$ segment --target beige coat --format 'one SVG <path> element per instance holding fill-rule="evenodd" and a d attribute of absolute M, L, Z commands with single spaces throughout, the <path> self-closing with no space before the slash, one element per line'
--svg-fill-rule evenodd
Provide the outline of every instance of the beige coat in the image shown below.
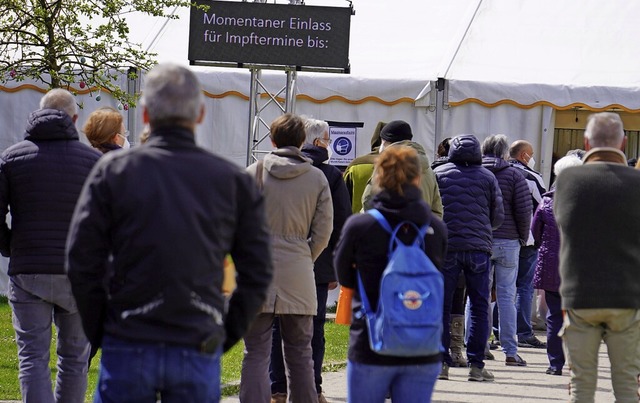
<path fill-rule="evenodd" d="M 329 185 L 323 172 L 312 166 L 310 160 L 303 156 L 298 148 L 284 147 L 267 154 L 263 161 L 263 188 L 267 221 L 270 232 L 274 273 L 273 281 L 262 309 L 262 313 L 313 315 L 317 314 L 317 302 L 313 267 L 313 263 L 328 244 L 333 225 L 333 209 Z M 246 169 L 255 179 L 257 163 Z"/>

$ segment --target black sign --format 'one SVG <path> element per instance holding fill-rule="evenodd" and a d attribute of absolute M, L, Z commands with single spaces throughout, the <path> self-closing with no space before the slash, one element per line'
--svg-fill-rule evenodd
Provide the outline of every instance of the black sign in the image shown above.
<path fill-rule="evenodd" d="M 348 72 L 350 66 L 348 58 L 351 8 L 343 7 L 328 7 L 240 2 L 196 0 L 195 4 L 210 6 L 206 11 L 195 7 L 191 8 L 189 50 L 189 59 L 192 64 L 208 64 L 205 62 L 218 62 L 283 66 L 291 66 L 311 68 L 335 68 Z"/>

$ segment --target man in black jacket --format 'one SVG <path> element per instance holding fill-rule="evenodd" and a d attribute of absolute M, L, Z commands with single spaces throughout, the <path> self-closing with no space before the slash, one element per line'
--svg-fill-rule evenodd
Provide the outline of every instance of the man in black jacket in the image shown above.
<path fill-rule="evenodd" d="M 48 92 L 40 101 L 40 108 L 29 116 L 25 139 L 3 151 L 0 161 L 0 253 L 10 258 L 8 273 L 10 277 L 9 299 L 13 312 L 13 320 L 18 348 L 21 392 L 24 402 L 83 402 L 87 385 L 89 344 L 82 329 L 81 320 L 64 267 L 65 242 L 72 213 L 85 179 L 102 154 L 80 142 L 75 123 L 78 116 L 75 98 L 67 90 L 55 89 Z M 52 319 L 58 331 L 58 372 L 56 377 L 55 396 L 52 390 L 49 357 Z M 11 227 L 6 224 L 5 217 L 11 212 Z"/>
<path fill-rule="evenodd" d="M 140 147 L 105 155 L 88 178 L 75 210 L 67 245 L 68 271 L 87 335 L 94 346 L 102 346 L 101 375 L 96 392 L 102 401 L 155 401 L 156 394 L 177 401 L 218 402 L 220 392 L 220 356 L 242 337 L 264 300 L 272 275 L 269 242 L 264 216 L 263 199 L 252 178 L 235 165 L 197 146 L 194 137 L 195 126 L 202 121 L 204 113 L 203 97 L 197 77 L 185 67 L 168 64 L 157 66 L 148 74 L 142 100 L 144 122 L 150 124 L 151 132 L 148 141 Z M 225 317 L 222 291 L 223 261 L 227 253 L 231 253 L 237 273 L 237 285 Z"/>

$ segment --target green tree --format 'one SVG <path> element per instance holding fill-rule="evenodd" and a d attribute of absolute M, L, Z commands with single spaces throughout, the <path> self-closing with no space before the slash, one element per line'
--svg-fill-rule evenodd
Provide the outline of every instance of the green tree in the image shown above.
<path fill-rule="evenodd" d="M 146 51 L 138 44 L 128 42 L 129 27 L 125 17 L 133 13 L 141 13 L 155 17 L 177 18 L 170 11 L 176 7 L 190 6 L 190 2 L 183 0 L 1 0 L 0 5 L 0 82 L 21 81 L 29 78 L 43 83 L 52 88 L 74 86 L 93 90 L 106 89 L 125 105 L 135 105 L 136 96 L 131 96 L 116 83 L 123 71 L 135 79 L 137 71 L 147 70 L 155 64 L 155 54 Z"/>

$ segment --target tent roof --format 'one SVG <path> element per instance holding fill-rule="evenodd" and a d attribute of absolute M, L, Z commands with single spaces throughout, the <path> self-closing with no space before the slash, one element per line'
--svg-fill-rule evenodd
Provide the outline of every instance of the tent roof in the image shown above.
<path fill-rule="evenodd" d="M 561 109 L 580 107 L 597 110 L 615 107 L 628 110 L 640 110 L 640 98 L 636 95 L 640 85 L 640 76 L 637 72 L 640 56 L 636 38 L 640 38 L 640 25 L 636 22 L 640 14 L 640 3 L 623 0 L 602 1 L 598 0 L 586 0 L 578 3 L 554 0 L 522 1 L 504 0 L 477 0 L 478 8 L 454 56 L 438 74 L 450 81 L 449 102 L 454 105 L 466 102 L 476 102 L 487 105 L 510 103 L 523 107 L 545 104 Z"/>

